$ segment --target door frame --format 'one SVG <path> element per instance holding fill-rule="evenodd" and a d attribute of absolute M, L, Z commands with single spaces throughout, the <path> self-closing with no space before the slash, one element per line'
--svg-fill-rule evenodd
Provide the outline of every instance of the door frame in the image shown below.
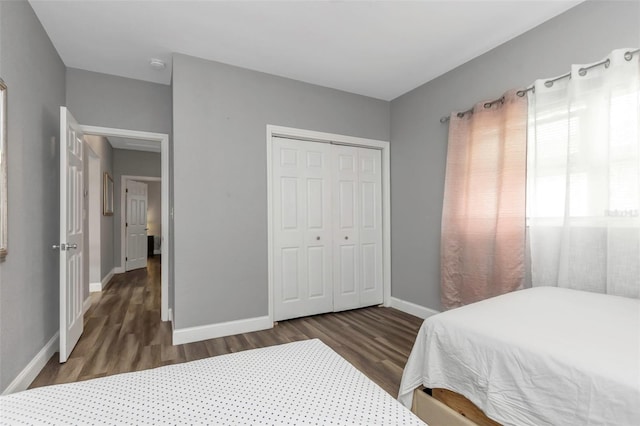
<path fill-rule="evenodd" d="M 109 137 L 119 137 L 142 140 L 153 141 L 160 144 L 161 162 L 161 226 L 161 321 L 167 321 L 171 320 L 171 313 L 169 307 L 169 278 L 170 252 L 168 248 L 170 244 L 169 233 L 169 138 L 168 134 L 113 128 L 96 126 L 80 125 L 83 132 L 87 134 Z M 121 263 L 120 269 L 124 272 L 124 263 Z M 123 255 L 120 260 L 124 259 Z"/>
<path fill-rule="evenodd" d="M 85 256 L 87 257 L 89 266 L 88 274 L 89 292 L 93 292 L 102 287 L 101 246 L 101 232 L 102 202 L 101 191 L 102 193 L 102 184 L 101 157 L 94 150 L 89 143 L 85 142 L 85 150 L 87 154 L 87 163 L 84 170 L 88 177 L 88 188 L 87 227 L 88 237 L 89 243 L 85 249 Z M 97 269 L 98 280 L 92 280 L 92 272 L 96 272 Z"/>
<path fill-rule="evenodd" d="M 162 179 L 158 177 L 142 176 L 126 175 L 122 175 L 120 189 L 121 189 L 120 200 L 120 223 L 121 245 L 121 262 L 122 268 L 126 271 L 126 242 L 127 238 L 126 233 L 126 197 L 127 181 L 148 182 L 162 182 Z M 161 254 L 162 252 L 163 240 L 161 234 Z M 162 193 L 161 195 L 161 206 L 163 201 Z M 160 233 L 164 233 L 162 229 Z M 147 211 L 148 209 L 148 202 L 147 204 Z"/>
<path fill-rule="evenodd" d="M 391 255 L 390 180 L 390 146 L 388 141 L 384 141 L 336 134 L 300 129 L 267 124 L 266 129 L 267 185 L 267 208 L 268 222 L 267 226 L 268 238 L 268 313 L 269 321 L 273 323 L 274 311 L 274 297 L 273 238 L 273 195 L 272 180 L 273 176 L 272 165 L 272 137 L 278 137 L 299 140 L 376 149 L 381 150 L 382 170 L 382 225 L 383 241 L 382 245 L 383 255 L 383 306 L 387 307 L 391 306 Z"/>

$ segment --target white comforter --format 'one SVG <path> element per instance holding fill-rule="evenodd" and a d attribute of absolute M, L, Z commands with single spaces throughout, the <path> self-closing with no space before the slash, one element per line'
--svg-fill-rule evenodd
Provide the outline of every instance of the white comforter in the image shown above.
<path fill-rule="evenodd" d="M 412 391 L 420 385 L 432 388 L 446 388 L 466 396 L 491 418 L 506 425 L 640 425 L 640 300 L 552 287 L 540 287 L 507 294 L 433 316 L 423 323 L 405 369 L 398 399 L 408 407 L 412 400 Z"/>
<path fill-rule="evenodd" d="M 73 424 L 152 425 L 177 424 L 237 425 L 241 424 L 264 425 L 304 424 L 425 425 L 416 416 L 319 340 L 315 339 L 215 357 L 133 373 L 123 374 L 81 382 L 34 389 L 0 398 L 0 425 L 31 424 Z"/>

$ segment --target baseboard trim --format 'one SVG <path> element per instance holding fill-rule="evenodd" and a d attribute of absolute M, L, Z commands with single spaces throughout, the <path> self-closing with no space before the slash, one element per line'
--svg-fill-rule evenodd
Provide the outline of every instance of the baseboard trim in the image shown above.
<path fill-rule="evenodd" d="M 104 277 L 103 278 L 101 282 L 101 288 L 105 288 L 106 286 L 115 274 L 115 268 L 114 268 Z"/>
<path fill-rule="evenodd" d="M 90 307 L 91 305 L 91 296 L 87 297 L 83 303 L 83 315 L 85 314 Z"/>
<path fill-rule="evenodd" d="M 114 267 L 112 271 L 112 274 L 118 274 L 126 272 L 124 267 Z"/>
<path fill-rule="evenodd" d="M 90 292 L 98 292 L 102 291 L 102 289 L 106 287 L 106 286 L 114 275 L 115 273 L 116 268 L 113 268 L 106 276 L 102 278 L 101 282 L 94 282 L 89 284 L 89 288 Z"/>
<path fill-rule="evenodd" d="M 2 393 L 4 395 L 26 390 L 44 367 L 52 356 L 59 350 L 59 332 L 56 333 L 27 365 L 7 387 Z"/>
<path fill-rule="evenodd" d="M 172 330 L 173 332 L 173 312 L 172 308 L 168 308 L 168 320 L 171 324 Z"/>
<path fill-rule="evenodd" d="M 409 314 L 416 316 L 420 318 L 424 319 L 441 312 L 426 307 L 409 302 L 393 297 L 391 297 L 390 307 L 394 308 Z"/>
<path fill-rule="evenodd" d="M 273 323 L 267 316 L 245 319 L 214 324 L 204 326 L 192 327 L 181 329 L 173 329 L 173 345 L 176 345 L 216 338 L 221 337 L 238 334 L 268 329 L 273 327 Z"/>

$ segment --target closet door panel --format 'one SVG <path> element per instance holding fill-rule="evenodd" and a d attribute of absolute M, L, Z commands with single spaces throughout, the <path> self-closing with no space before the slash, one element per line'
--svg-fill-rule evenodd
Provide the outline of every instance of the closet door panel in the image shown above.
<path fill-rule="evenodd" d="M 360 287 L 360 306 L 368 306 L 383 303 L 383 271 L 382 248 L 382 188 L 381 155 L 380 150 L 358 148 L 358 190 L 360 198 L 359 221 L 360 274 L 361 278 Z"/>
<path fill-rule="evenodd" d="M 283 302 L 300 301 L 300 296 L 298 282 L 300 278 L 300 270 L 301 264 L 299 260 L 299 248 L 295 247 L 286 247 L 281 250 L 281 263 L 280 267 L 282 272 L 282 290 L 280 296 Z"/>
<path fill-rule="evenodd" d="M 357 258 L 356 253 L 357 251 L 353 244 L 344 244 L 340 246 L 339 264 L 340 270 L 339 269 L 340 297 L 353 296 L 357 296 L 357 288 L 356 277 L 355 275 L 357 270 L 356 259 Z"/>
<path fill-rule="evenodd" d="M 348 178 L 345 180 L 339 180 L 337 189 L 339 198 L 337 206 L 339 210 L 338 215 L 338 223 L 341 230 L 347 230 L 350 232 L 355 232 L 356 214 L 356 208 L 357 200 L 355 195 L 357 182 Z"/>
<path fill-rule="evenodd" d="M 273 229 L 273 240 L 274 320 L 281 320 L 331 311 L 333 306 L 331 250 L 331 192 L 330 145 L 274 137 L 272 146 Z"/>
<path fill-rule="evenodd" d="M 282 213 L 281 216 L 281 229 L 284 230 L 298 231 L 298 182 L 296 177 L 289 177 L 283 176 L 280 180 L 281 205 L 280 208 Z"/>
<path fill-rule="evenodd" d="M 376 244 L 362 244 L 361 249 L 362 257 L 362 291 L 365 292 L 375 290 L 377 282 L 376 272 L 377 270 L 377 265 L 380 261 L 377 257 L 376 248 Z"/>
<path fill-rule="evenodd" d="M 360 307 L 359 286 L 360 260 L 358 234 L 359 222 L 358 155 L 358 149 L 354 147 L 333 145 L 334 173 L 333 185 L 334 191 L 333 202 L 334 220 L 333 243 L 334 257 L 333 261 L 334 311 L 338 311 Z"/>
<path fill-rule="evenodd" d="M 325 257 L 325 251 L 324 247 L 309 247 L 307 251 L 308 277 L 307 276 L 308 288 L 308 294 L 309 298 L 322 298 L 327 296 L 328 290 L 326 283 L 328 278 L 332 278 L 326 276 L 327 263 Z"/>
<path fill-rule="evenodd" d="M 331 145 L 317 142 L 303 142 L 305 149 L 306 167 L 304 173 L 306 193 L 304 210 L 306 214 L 306 223 L 305 236 L 307 275 L 305 282 L 306 288 L 308 310 L 306 315 L 312 315 L 331 311 L 333 304 L 332 265 L 330 261 L 332 254 L 331 237 L 332 223 L 331 200 Z"/>

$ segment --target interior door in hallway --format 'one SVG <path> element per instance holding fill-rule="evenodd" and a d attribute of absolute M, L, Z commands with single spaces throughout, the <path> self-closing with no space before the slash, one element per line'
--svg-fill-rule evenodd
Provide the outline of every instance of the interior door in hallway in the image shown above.
<path fill-rule="evenodd" d="M 331 144 L 302 141 L 273 137 L 272 157 L 273 177 L 273 238 L 274 320 L 281 320 L 333 311 L 331 235 Z"/>
<path fill-rule="evenodd" d="M 84 146 L 83 135 L 77 122 L 65 107 L 60 107 L 60 242 L 52 247 L 60 252 L 59 286 L 60 292 L 60 321 L 59 358 L 60 362 L 66 362 L 83 331 L 83 197 L 84 191 L 83 168 L 83 152 Z"/>
<path fill-rule="evenodd" d="M 147 217 L 148 191 L 147 184 L 131 180 L 126 180 L 126 258 L 125 260 L 126 266 L 125 270 L 128 271 L 141 268 L 145 268 L 147 264 L 147 229 Z"/>

